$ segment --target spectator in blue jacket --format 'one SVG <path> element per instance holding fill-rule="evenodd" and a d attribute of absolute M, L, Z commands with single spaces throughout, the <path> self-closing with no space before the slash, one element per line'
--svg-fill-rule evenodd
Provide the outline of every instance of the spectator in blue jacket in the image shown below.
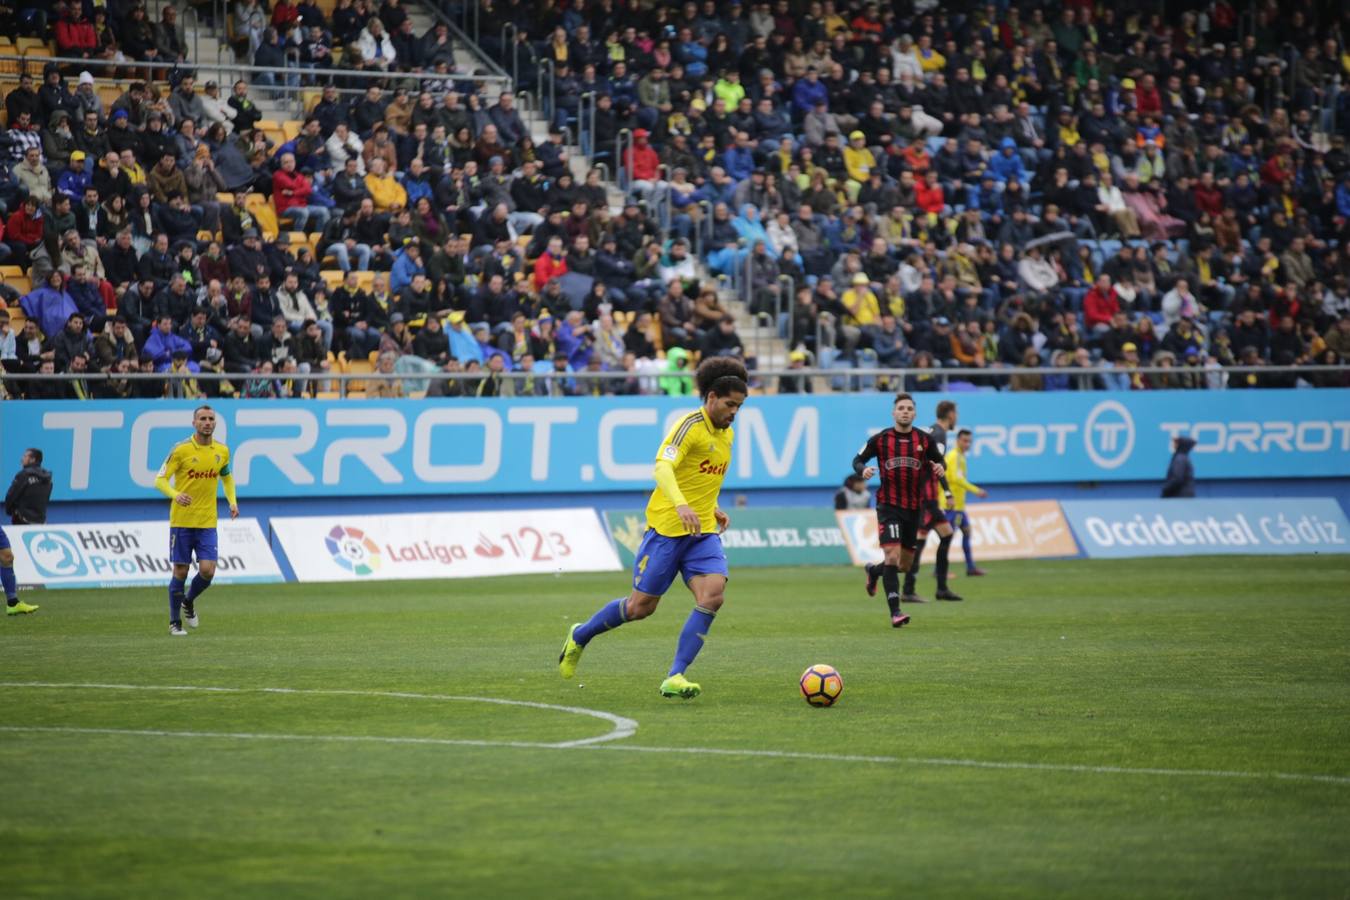
<path fill-rule="evenodd" d="M 819 74 L 814 66 L 809 66 L 805 79 L 798 79 L 793 88 L 792 106 L 794 114 L 798 119 L 802 118 L 818 104 L 823 104 L 825 108 L 829 109 L 829 95 L 827 87 L 819 80 Z"/>
<path fill-rule="evenodd" d="M 408 244 L 396 254 L 390 277 L 390 294 L 396 294 L 411 283 L 414 274 L 420 272 L 425 273 L 425 267 L 421 257 L 420 247 L 417 243 L 413 242 Z"/>
<path fill-rule="evenodd" d="M 169 368 L 174 353 L 181 351 L 191 356 L 192 344 L 186 339 L 174 333 L 174 321 L 171 315 L 162 315 L 157 319 L 141 351 L 141 355 L 150 357 L 154 362 L 156 371 L 163 371 Z"/>

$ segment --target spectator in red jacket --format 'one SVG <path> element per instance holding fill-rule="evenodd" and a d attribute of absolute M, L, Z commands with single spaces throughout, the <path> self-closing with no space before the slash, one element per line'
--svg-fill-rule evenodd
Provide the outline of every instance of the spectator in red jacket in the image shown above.
<path fill-rule="evenodd" d="M 936 215 L 941 213 L 945 205 L 945 198 L 943 190 L 938 181 L 938 175 L 935 170 L 931 169 L 924 174 L 924 181 L 915 187 L 915 203 L 924 212 Z"/>
<path fill-rule="evenodd" d="M 1141 118 L 1145 116 L 1153 116 L 1162 117 L 1162 100 L 1153 75 L 1147 73 L 1140 80 L 1135 89 L 1136 107 Z"/>
<path fill-rule="evenodd" d="M 1215 183 L 1213 173 L 1207 171 L 1202 173 L 1193 190 L 1196 206 L 1201 212 L 1206 213 L 1216 220 L 1221 216 L 1224 206 L 1223 193 Z"/>
<path fill-rule="evenodd" d="M 25 199 L 19 209 L 10 215 L 6 227 L 5 242 L 10 251 L 10 259 L 15 264 L 27 267 L 30 260 L 30 253 L 44 238 L 44 221 L 40 212 L 38 200 L 31 196 Z"/>
<path fill-rule="evenodd" d="M 1084 322 L 1089 331 L 1102 332 L 1110 330 L 1112 319 L 1120 309 L 1118 296 L 1109 276 L 1104 274 L 1098 276 L 1095 284 L 1085 295 L 1083 301 Z"/>
<path fill-rule="evenodd" d="M 533 275 L 533 282 L 536 289 L 542 291 L 551 279 L 567 274 L 568 268 L 561 237 L 555 236 L 549 239 L 546 252 L 540 256 L 536 262 Z"/>
<path fill-rule="evenodd" d="M 624 166 L 628 173 L 632 191 L 644 198 L 660 185 L 659 176 L 660 161 L 655 149 L 647 142 L 650 134 L 646 129 L 638 128 L 633 133 L 633 143 L 625 153 Z"/>
<path fill-rule="evenodd" d="M 98 48 L 98 38 L 93 26 L 84 15 L 81 7 L 77 6 L 61 14 L 62 18 L 56 25 L 55 31 L 59 55 L 66 57 L 90 58 Z"/>
<path fill-rule="evenodd" d="M 282 156 L 281 167 L 273 176 L 272 199 L 279 220 L 290 220 L 293 230 L 304 232 L 311 221 L 316 231 L 323 231 L 329 219 L 329 211 L 326 207 L 309 204 L 312 188 L 311 180 L 296 168 L 295 154 L 287 153 Z"/>

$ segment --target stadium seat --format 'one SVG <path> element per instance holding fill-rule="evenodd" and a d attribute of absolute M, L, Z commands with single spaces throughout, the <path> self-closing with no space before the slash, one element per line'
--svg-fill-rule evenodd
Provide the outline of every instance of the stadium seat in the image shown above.
<path fill-rule="evenodd" d="M 246 198 L 245 207 L 258 223 L 264 239 L 268 241 L 276 240 L 280 231 L 279 223 L 274 209 L 268 198 L 258 193 L 251 193 Z"/>
<path fill-rule="evenodd" d="M 289 120 L 282 123 L 282 131 L 287 142 L 295 139 L 300 134 L 302 126 L 301 122 L 294 120 Z"/>
<path fill-rule="evenodd" d="M 358 274 L 358 286 L 361 290 L 368 291 L 372 290 L 375 276 L 374 271 L 360 271 Z"/>

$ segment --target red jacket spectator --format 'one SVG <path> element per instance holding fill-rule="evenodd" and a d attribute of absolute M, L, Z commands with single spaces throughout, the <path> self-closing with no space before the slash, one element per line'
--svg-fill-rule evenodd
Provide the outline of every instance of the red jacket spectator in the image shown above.
<path fill-rule="evenodd" d="M 20 243 L 31 247 L 42 241 L 44 232 L 44 222 L 40 216 L 33 216 L 29 214 L 26 206 L 22 205 L 9 217 L 6 229 L 8 243 Z"/>
<path fill-rule="evenodd" d="M 641 181 L 657 181 L 659 168 L 659 157 L 647 140 L 649 133 L 646 129 L 637 129 L 634 133 L 634 142 L 628 150 L 625 156 L 625 167 L 629 173 L 631 179 Z"/>
<path fill-rule="evenodd" d="M 1142 82 L 1135 87 L 1136 107 L 1141 117 L 1148 115 L 1161 116 L 1162 112 L 1162 101 L 1160 93 L 1155 84 L 1147 87 Z"/>
<path fill-rule="evenodd" d="M 279 0 L 273 8 L 271 20 L 271 25 L 278 29 L 278 34 L 285 34 L 289 27 L 299 21 L 299 15 L 298 8 L 287 0 Z"/>
<path fill-rule="evenodd" d="M 57 23 L 55 30 L 58 48 L 63 54 L 67 51 L 93 51 L 97 49 L 98 39 L 93 25 L 81 15 L 77 21 L 71 16 L 66 17 Z"/>
<path fill-rule="evenodd" d="M 922 212 L 937 214 L 941 213 L 945 205 L 945 198 L 942 186 L 935 181 L 931 184 L 926 180 L 916 186 L 915 191 L 916 204 Z"/>
<path fill-rule="evenodd" d="M 1216 219 L 1221 215 L 1224 207 L 1223 193 L 1216 186 L 1212 184 L 1207 187 L 1202 184 L 1197 184 L 1194 189 L 1194 198 L 1198 209 Z"/>
<path fill-rule="evenodd" d="M 551 279 L 567 274 L 568 268 L 565 256 L 553 257 L 550 253 L 546 252 L 540 256 L 536 262 L 533 275 L 533 282 L 536 289 L 542 291 Z"/>
<path fill-rule="evenodd" d="M 297 170 L 288 172 L 284 169 L 278 169 L 273 175 L 273 196 L 274 208 L 279 216 L 291 207 L 309 205 L 309 199 L 312 189 L 310 179 Z"/>
<path fill-rule="evenodd" d="M 1118 297 L 1114 286 L 1109 286 L 1105 292 L 1101 291 L 1100 283 L 1093 286 L 1085 295 L 1083 301 L 1084 326 L 1089 330 L 1100 324 L 1109 325 L 1113 317 L 1120 309 Z"/>

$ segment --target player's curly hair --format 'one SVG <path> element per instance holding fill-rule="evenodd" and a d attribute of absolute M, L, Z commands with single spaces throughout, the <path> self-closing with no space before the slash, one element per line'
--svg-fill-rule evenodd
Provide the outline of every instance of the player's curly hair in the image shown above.
<path fill-rule="evenodd" d="M 743 363 L 731 357 L 710 357 L 701 363 L 696 372 L 696 383 L 700 397 L 706 397 L 710 392 L 720 396 L 726 396 L 736 392 L 748 394 L 748 373 Z"/>

